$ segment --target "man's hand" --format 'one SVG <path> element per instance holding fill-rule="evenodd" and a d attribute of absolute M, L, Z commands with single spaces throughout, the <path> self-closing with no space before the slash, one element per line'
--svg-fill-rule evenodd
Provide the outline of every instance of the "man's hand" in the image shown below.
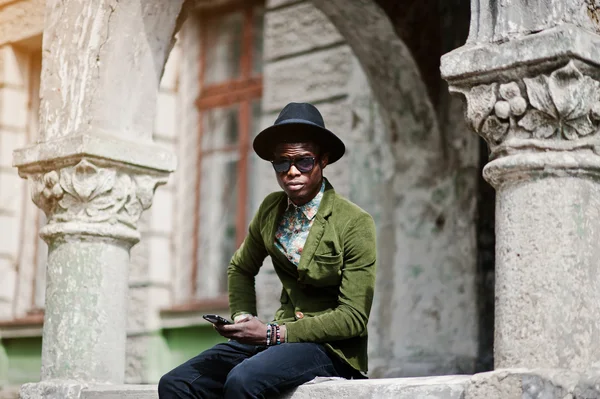
<path fill-rule="evenodd" d="M 263 323 L 256 317 L 248 316 L 250 317 L 238 319 L 235 324 L 223 325 L 214 325 L 219 334 L 225 337 L 239 342 L 244 344 L 257 345 L 266 345 L 266 341 L 267 325 Z M 285 326 L 280 326 L 281 343 L 283 343 L 285 339 Z M 272 343 L 275 344 L 276 340 L 275 335 L 275 330 L 273 329 Z"/>
<path fill-rule="evenodd" d="M 267 325 L 263 323 L 256 317 L 248 317 L 240 320 L 234 324 L 222 325 L 224 324 L 214 324 L 215 328 L 219 334 L 227 338 L 232 339 L 244 344 L 257 345 L 266 345 L 266 339 Z"/>

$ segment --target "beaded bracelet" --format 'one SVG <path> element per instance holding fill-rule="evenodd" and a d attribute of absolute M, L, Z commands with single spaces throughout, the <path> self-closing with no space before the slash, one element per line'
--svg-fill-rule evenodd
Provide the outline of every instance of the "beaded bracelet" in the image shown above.
<path fill-rule="evenodd" d="M 281 343 L 280 331 L 280 327 L 279 325 L 275 325 L 276 333 L 276 345 L 280 345 Z"/>
<path fill-rule="evenodd" d="M 266 341 L 266 345 L 269 346 L 271 345 L 271 341 L 272 325 L 270 324 L 267 325 Z"/>

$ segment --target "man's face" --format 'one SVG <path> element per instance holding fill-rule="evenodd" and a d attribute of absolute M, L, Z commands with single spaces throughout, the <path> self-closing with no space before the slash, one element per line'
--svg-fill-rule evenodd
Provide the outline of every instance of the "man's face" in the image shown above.
<path fill-rule="evenodd" d="M 322 183 L 322 171 L 327 164 L 328 158 L 326 154 L 320 156 L 317 146 L 312 143 L 282 143 L 277 145 L 275 149 L 274 160 L 287 160 L 296 161 L 305 157 L 315 157 L 314 167 L 309 171 L 304 173 L 298 170 L 297 166 L 293 164 L 287 172 L 276 173 L 278 183 L 294 204 L 298 205 L 302 205 L 313 199 L 319 191 Z"/>

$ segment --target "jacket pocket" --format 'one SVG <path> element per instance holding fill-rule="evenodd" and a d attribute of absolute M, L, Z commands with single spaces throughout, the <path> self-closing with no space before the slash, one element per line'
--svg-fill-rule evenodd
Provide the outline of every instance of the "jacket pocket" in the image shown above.
<path fill-rule="evenodd" d="M 315 254 L 306 272 L 305 279 L 306 283 L 317 287 L 321 287 L 339 285 L 341 280 L 343 260 L 342 253 L 335 255 L 319 255 Z"/>

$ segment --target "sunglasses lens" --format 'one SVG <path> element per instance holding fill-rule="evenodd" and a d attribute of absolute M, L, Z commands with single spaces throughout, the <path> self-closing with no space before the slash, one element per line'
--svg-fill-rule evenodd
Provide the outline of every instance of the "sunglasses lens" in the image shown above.
<path fill-rule="evenodd" d="M 282 173 L 286 172 L 290 169 L 291 165 L 290 161 L 284 160 L 280 161 L 275 161 L 272 163 L 274 170 L 278 173 Z"/>
<path fill-rule="evenodd" d="M 295 164 L 299 171 L 304 173 L 310 171 L 314 166 L 314 158 L 310 157 L 306 157 L 308 158 L 304 158 L 298 159 L 295 163 Z"/>

